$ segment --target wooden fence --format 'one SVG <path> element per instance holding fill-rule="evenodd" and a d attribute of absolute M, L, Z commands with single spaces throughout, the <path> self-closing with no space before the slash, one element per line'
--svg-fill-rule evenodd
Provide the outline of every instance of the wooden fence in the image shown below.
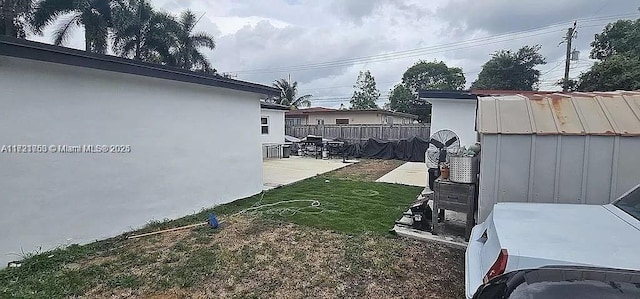
<path fill-rule="evenodd" d="M 285 134 L 291 136 L 299 138 L 303 138 L 309 135 L 321 136 L 332 139 L 339 138 L 355 143 L 362 143 L 371 138 L 376 138 L 386 140 L 397 140 L 406 139 L 412 137 L 420 137 L 426 139 L 430 138 L 430 124 L 385 124 L 381 125 L 303 125 L 289 126 L 285 128 Z"/>

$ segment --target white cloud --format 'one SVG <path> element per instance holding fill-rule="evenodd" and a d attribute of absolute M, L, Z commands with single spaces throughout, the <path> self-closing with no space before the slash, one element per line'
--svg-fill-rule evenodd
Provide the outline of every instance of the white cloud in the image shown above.
<path fill-rule="evenodd" d="M 450 66 L 463 67 L 469 85 L 493 52 L 502 49 L 517 49 L 524 45 L 542 44 L 542 55 L 547 57 L 548 64 L 540 67 L 543 74 L 542 88 L 555 88 L 552 82 L 562 77 L 564 48 L 558 45 L 566 29 L 574 19 L 588 19 L 578 22 L 579 37 L 575 42 L 576 48 L 581 51 L 581 59 L 571 73 L 574 78 L 591 64 L 588 59 L 589 45 L 594 33 L 601 31 L 603 26 L 616 18 L 605 19 L 597 17 L 626 14 L 636 11 L 637 4 L 632 1 L 588 0 L 557 1 L 553 0 L 529 1 L 494 0 L 442 0 L 432 1 L 410 0 L 248 0 L 244 1 L 226 0 L 156 0 L 152 3 L 158 8 L 176 14 L 188 8 L 203 16 L 195 31 L 207 31 L 216 37 L 217 49 L 205 52 L 219 71 L 238 71 L 238 78 L 267 84 L 276 79 L 291 76 L 298 81 L 301 92 L 310 93 L 316 98 L 349 97 L 359 70 L 369 69 L 375 77 L 382 95 L 387 97 L 389 89 L 400 80 L 404 71 L 418 60 L 443 60 Z M 68 42 L 71 47 L 84 48 L 81 27 Z M 349 100 L 325 100 L 313 104 L 336 107 Z M 50 42 L 50 28 L 47 35 L 35 39 Z M 531 28 L 542 28 L 550 25 L 555 25 L 542 30 L 522 32 Z M 373 55 L 376 59 L 352 60 Z M 521 32 L 517 34 L 495 37 L 510 32 Z M 396 52 L 419 49 L 400 55 Z M 241 72 L 260 69 L 264 71 Z"/>

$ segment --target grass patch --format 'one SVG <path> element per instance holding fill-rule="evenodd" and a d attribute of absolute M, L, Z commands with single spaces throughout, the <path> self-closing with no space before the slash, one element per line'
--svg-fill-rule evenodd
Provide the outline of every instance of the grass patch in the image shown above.
<path fill-rule="evenodd" d="M 275 255 L 278 250 L 265 250 L 276 244 L 266 243 L 259 249 L 244 245 L 236 253 L 222 252 L 218 244 L 220 234 L 225 234 L 224 224 L 222 229 L 215 230 L 205 227 L 193 229 L 185 240 L 163 244 L 167 240 L 165 235 L 154 236 L 137 242 L 125 239 L 121 236 L 81 246 L 76 245 L 27 257 L 19 268 L 0 269 L 0 298 L 65 298 L 109 290 L 154 289 L 161 291 L 173 288 L 181 289 L 194 287 L 199 281 L 217 274 L 227 260 L 244 265 L 235 273 L 249 274 L 254 266 L 270 262 L 269 259 L 255 260 L 259 253 Z M 264 216 L 253 219 L 244 229 L 242 238 L 258 236 L 271 231 L 284 221 L 312 227 L 346 233 L 356 237 L 346 247 L 346 258 L 351 274 L 361 274 L 365 269 L 386 268 L 392 257 L 384 257 L 379 261 L 380 267 L 362 258 L 369 249 L 361 243 L 360 234 L 385 234 L 394 222 L 422 190 L 418 187 L 361 181 L 342 178 L 332 174 L 308 179 L 289 186 L 274 189 L 263 194 L 239 200 L 175 220 L 151 223 L 134 234 L 187 225 L 207 221 L 210 211 L 222 218 L 251 207 L 292 200 L 317 200 L 321 204 L 317 207 L 310 207 L 308 201 L 269 206 L 254 213 Z M 291 260 L 299 262 L 307 258 L 302 252 L 292 253 Z M 138 268 L 139 272 L 134 273 L 130 270 Z M 256 295 L 247 291 L 246 296 Z"/>
<path fill-rule="evenodd" d="M 321 205 L 317 208 L 311 208 L 309 202 L 289 203 L 270 207 L 260 210 L 259 214 L 271 218 L 309 226 L 352 234 L 367 232 L 386 233 L 394 222 L 421 191 L 421 187 L 382 183 L 357 181 L 330 176 L 320 176 L 308 179 L 289 186 L 279 188 L 266 192 L 263 197 L 259 195 L 239 200 L 175 220 L 163 222 L 152 223 L 144 228 L 141 232 L 158 230 L 206 221 L 209 212 L 213 212 L 218 216 L 230 215 L 253 206 L 271 204 L 281 201 L 294 200 L 317 200 Z"/>

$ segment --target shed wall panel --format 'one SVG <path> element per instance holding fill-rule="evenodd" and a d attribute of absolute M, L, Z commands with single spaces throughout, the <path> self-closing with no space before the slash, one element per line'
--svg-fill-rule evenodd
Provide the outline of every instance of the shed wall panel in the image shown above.
<path fill-rule="evenodd" d="M 617 172 L 617 176 L 613 190 L 613 197 L 616 198 L 620 196 L 632 188 L 640 183 L 640 138 L 634 137 L 620 137 Z"/>
<path fill-rule="evenodd" d="M 585 170 L 588 171 L 588 178 L 586 184 L 587 189 L 585 201 L 586 204 L 605 204 L 610 202 L 610 186 L 612 172 L 613 152 L 613 145 L 614 137 L 598 136 L 590 136 L 589 147 L 588 168 Z"/>
<path fill-rule="evenodd" d="M 509 136 L 503 135 L 500 142 L 501 150 L 499 158 L 501 160 L 499 169 L 500 175 L 499 189 L 498 201 L 521 202 L 527 202 L 529 174 L 529 161 L 531 146 L 531 140 L 530 136 L 519 135 Z"/>
<path fill-rule="evenodd" d="M 525 136 L 532 140 L 531 149 L 533 162 L 532 177 L 532 189 L 529 197 L 527 201 L 533 202 L 550 203 L 555 203 L 554 190 L 556 183 L 555 171 L 557 160 L 556 150 L 558 145 L 556 136 Z M 521 159 L 527 159 L 528 157 L 522 155 Z"/>
<path fill-rule="evenodd" d="M 581 188 L 583 177 L 583 169 L 585 154 L 585 139 L 579 136 L 562 136 L 561 142 L 560 165 L 560 169 L 559 176 L 555 179 L 557 186 L 556 203 L 565 203 L 576 204 L 583 203 Z M 549 138 L 556 138 L 559 136 L 546 136 Z"/>
<path fill-rule="evenodd" d="M 479 191 L 479 221 L 484 221 L 496 202 L 544 202 L 582 204 L 608 204 L 640 182 L 640 159 L 638 158 L 640 146 L 640 137 L 603 136 L 515 135 L 491 135 L 482 134 L 481 139 L 482 143 Z"/>

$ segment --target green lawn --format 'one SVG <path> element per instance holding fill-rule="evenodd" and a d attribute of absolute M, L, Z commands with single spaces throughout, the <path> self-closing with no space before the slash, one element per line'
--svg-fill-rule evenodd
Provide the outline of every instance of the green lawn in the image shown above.
<path fill-rule="evenodd" d="M 220 269 L 223 257 L 219 257 L 211 234 L 225 231 L 224 223 L 220 229 L 214 230 L 205 227 L 185 232 L 192 235 L 191 241 L 181 242 L 163 249 L 157 240 L 163 240 L 164 236 L 148 237 L 143 241 L 155 246 L 153 251 L 145 252 L 145 248 L 135 248 L 140 244 L 121 236 L 81 246 L 76 245 L 28 257 L 19 268 L 0 269 L 0 298 L 26 297 L 31 298 L 58 298 L 85 294 L 87 290 L 104 284 L 106 289 L 123 288 L 135 289 L 155 279 L 129 273 L 128 269 L 139 269 L 153 263 L 154 267 L 149 273 L 166 273 L 163 288 L 188 288 L 214 269 Z M 351 235 L 381 235 L 386 233 L 421 191 L 420 187 L 350 180 L 332 176 L 321 176 L 308 179 L 289 186 L 278 188 L 252 197 L 239 200 L 175 220 L 151 223 L 145 228 L 127 235 L 136 234 L 206 221 L 208 213 L 212 211 L 222 220 L 245 209 L 290 200 L 317 200 L 321 206 L 310 208 L 310 202 L 300 202 L 269 206 L 263 209 L 254 209 L 251 213 L 271 222 L 267 229 L 275 227 L 273 223 L 291 222 L 312 228 L 339 232 Z M 255 220 L 253 226 L 256 234 L 260 234 L 260 221 Z M 98 263 L 88 262 L 96 259 L 105 261 Z M 201 269 L 191 264 L 206 265 Z M 208 242 L 208 247 L 201 247 Z"/>
<path fill-rule="evenodd" d="M 270 218 L 326 229 L 352 234 L 367 232 L 383 233 L 388 231 L 416 197 L 421 192 L 422 188 L 418 187 L 393 184 L 347 180 L 336 177 L 324 176 L 319 176 L 302 181 L 295 184 L 268 191 L 263 194 L 239 200 L 175 220 L 151 224 L 140 232 L 144 232 L 168 228 L 206 221 L 208 213 L 213 211 L 215 215 L 223 219 L 225 215 L 230 215 L 251 207 L 284 201 L 295 200 L 317 200 L 320 204 L 318 208 L 311 207 L 311 202 L 285 203 L 251 211 Z"/>

